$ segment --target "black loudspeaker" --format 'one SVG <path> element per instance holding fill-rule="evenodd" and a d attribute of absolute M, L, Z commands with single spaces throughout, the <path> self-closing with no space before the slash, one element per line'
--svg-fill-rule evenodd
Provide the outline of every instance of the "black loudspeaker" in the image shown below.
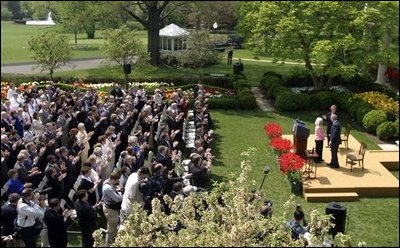
<path fill-rule="evenodd" d="M 131 72 L 131 64 L 124 64 L 123 68 L 124 70 L 124 74 L 130 74 Z"/>
<path fill-rule="evenodd" d="M 335 224 L 335 227 L 331 228 L 330 232 L 329 233 L 333 235 L 333 238 L 338 232 L 345 233 L 346 215 L 346 208 L 343 207 L 339 204 L 335 202 L 331 202 L 327 204 L 326 209 L 326 213 L 327 215 L 332 214 L 334 218 L 331 222 Z"/>

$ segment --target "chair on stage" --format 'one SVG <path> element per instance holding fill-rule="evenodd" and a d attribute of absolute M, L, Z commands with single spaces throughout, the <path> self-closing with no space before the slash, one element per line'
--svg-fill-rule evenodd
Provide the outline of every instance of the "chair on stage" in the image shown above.
<path fill-rule="evenodd" d="M 351 128 L 351 127 L 348 123 L 345 128 L 345 131 L 343 135 L 341 135 L 341 140 L 345 145 L 347 149 L 348 150 L 349 150 L 348 145 L 349 136 Z"/>
<path fill-rule="evenodd" d="M 365 153 L 367 149 L 367 144 L 364 142 L 362 142 L 358 153 L 355 152 L 351 152 L 346 155 L 346 165 L 349 164 L 351 165 L 351 170 L 352 172 L 352 168 L 355 163 L 358 162 L 359 166 L 363 168 L 361 169 L 364 170 L 364 161 Z"/>

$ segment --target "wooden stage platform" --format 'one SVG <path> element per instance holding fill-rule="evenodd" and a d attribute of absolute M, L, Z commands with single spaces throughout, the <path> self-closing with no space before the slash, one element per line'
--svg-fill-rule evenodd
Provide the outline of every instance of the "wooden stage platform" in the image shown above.
<path fill-rule="evenodd" d="M 353 171 L 350 171 L 350 165 L 346 165 L 345 161 L 347 152 L 359 152 L 360 144 L 350 133 L 349 142 L 349 150 L 346 149 L 344 144 L 340 145 L 338 156 L 340 167 L 339 169 L 332 169 L 325 163 L 330 163 L 331 159 L 331 155 L 330 148 L 326 148 L 327 142 L 324 142 L 323 157 L 325 161 L 317 164 L 317 174 L 315 179 L 307 179 L 303 180 L 303 194 L 306 201 L 314 201 L 319 202 L 328 201 L 353 201 L 358 200 L 358 197 L 399 197 L 399 181 L 389 170 L 394 171 L 399 170 L 399 151 L 367 150 L 364 159 L 364 172 L 358 164 L 353 165 Z M 310 150 L 315 146 L 314 135 L 309 135 L 308 140 L 307 149 Z M 293 140 L 292 135 L 283 135 L 283 138 Z"/>

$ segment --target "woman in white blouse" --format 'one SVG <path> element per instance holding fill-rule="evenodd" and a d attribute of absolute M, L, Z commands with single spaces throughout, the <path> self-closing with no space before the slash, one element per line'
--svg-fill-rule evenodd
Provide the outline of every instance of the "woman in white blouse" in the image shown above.
<path fill-rule="evenodd" d="M 79 123 L 78 126 L 78 132 L 76 135 L 77 140 L 78 144 L 82 147 L 84 147 L 84 149 L 81 154 L 81 161 L 84 162 L 87 160 L 88 156 L 88 152 L 90 147 L 89 142 L 90 139 L 94 132 L 93 131 L 88 133 L 86 132 L 85 128 L 84 123 Z"/>

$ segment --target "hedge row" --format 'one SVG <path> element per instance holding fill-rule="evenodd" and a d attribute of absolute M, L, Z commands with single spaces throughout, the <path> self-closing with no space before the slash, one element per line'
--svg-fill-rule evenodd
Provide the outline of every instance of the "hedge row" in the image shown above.
<path fill-rule="evenodd" d="M 216 98 L 210 98 L 208 102 L 209 104 L 209 108 L 212 109 L 233 109 L 237 108 L 242 109 L 253 109 L 257 108 L 257 104 L 254 95 L 251 90 L 250 91 L 251 86 L 247 81 L 243 79 L 239 79 L 235 84 L 237 92 L 237 96 L 236 98 L 232 97 L 230 98 L 226 97 Z"/>
<path fill-rule="evenodd" d="M 194 76 L 187 75 L 183 76 L 160 77 L 142 78 L 133 78 L 129 81 L 140 82 L 150 82 L 148 81 L 161 82 L 172 83 L 177 86 L 191 84 L 196 83 L 200 81 L 204 84 L 225 88 L 232 89 L 234 88 L 233 83 L 233 79 L 230 77 L 217 77 L 208 75 Z M 15 74 L 5 74 L 1 73 L 1 81 L 4 82 L 14 83 L 18 85 L 22 83 L 37 81 L 37 82 L 44 81 L 48 81 L 49 77 L 45 75 L 39 75 L 31 74 L 33 75 Z M 101 77 L 93 77 L 84 78 L 84 83 L 104 83 L 117 82 L 122 84 L 125 82 L 124 79 L 120 79 Z M 54 77 L 52 81 L 56 82 L 71 83 L 79 81 L 79 78 L 73 77 L 61 76 L 63 77 Z"/>

